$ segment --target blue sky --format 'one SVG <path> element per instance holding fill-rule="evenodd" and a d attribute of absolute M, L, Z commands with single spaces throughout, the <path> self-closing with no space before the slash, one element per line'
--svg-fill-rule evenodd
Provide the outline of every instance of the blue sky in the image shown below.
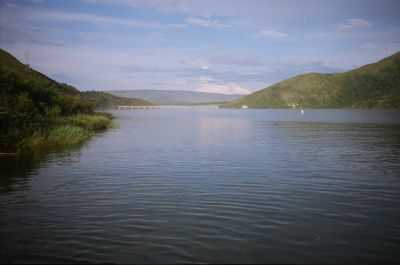
<path fill-rule="evenodd" d="M 57 80 L 71 84 L 83 90 L 158 89 L 175 89 L 227 93 L 248 93 L 265 87 L 288 77 L 307 72 L 339 72 L 379 60 L 400 50 L 400 1 L 336 1 L 293 1 L 246 1 L 234 0 L 230 1 L 150 0 L 36 0 L 24 1 L 2 0 L 0 4 L 0 47 L 12 53 L 21 60 Z"/>

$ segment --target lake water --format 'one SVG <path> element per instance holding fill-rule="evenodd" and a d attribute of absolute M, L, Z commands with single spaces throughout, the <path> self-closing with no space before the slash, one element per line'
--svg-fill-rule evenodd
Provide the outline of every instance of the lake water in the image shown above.
<path fill-rule="evenodd" d="M 48 155 L 39 162 L 22 161 L 0 158 L 0 262 L 27 262 L 173 263 L 191 262 L 212 263 L 254 263 L 364 263 L 399 262 L 400 255 L 400 112 L 340 110 L 306 110 L 304 116 L 293 110 L 236 110 L 187 108 L 183 109 L 136 110 L 114 111 L 119 127 L 99 134 L 81 147 Z"/>

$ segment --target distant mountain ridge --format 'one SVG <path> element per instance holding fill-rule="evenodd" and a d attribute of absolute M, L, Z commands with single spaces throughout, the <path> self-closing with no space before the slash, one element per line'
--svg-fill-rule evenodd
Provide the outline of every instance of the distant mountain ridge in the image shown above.
<path fill-rule="evenodd" d="M 273 85 L 232 102 L 222 105 L 225 107 L 230 107 L 237 108 L 245 105 L 251 108 L 286 108 L 291 107 L 314 108 L 342 108 L 346 107 L 353 108 L 400 108 L 400 52 L 397 53 L 375 63 L 366 65 L 356 69 L 347 72 L 334 74 L 328 74 L 310 73 L 296 76 Z"/>
<path fill-rule="evenodd" d="M 210 103 L 225 102 L 235 100 L 241 97 L 243 95 L 231 95 L 214 93 L 200 92 L 195 91 L 173 90 L 146 90 L 127 90 L 107 91 L 103 91 L 120 97 L 135 98 L 140 98 L 151 102 L 156 104 L 167 105 L 172 105 L 177 104 L 177 105 Z"/>
<path fill-rule="evenodd" d="M 105 109 L 112 108 L 123 105 L 124 106 L 149 106 L 154 105 L 154 104 L 148 101 L 141 99 L 137 98 L 133 98 L 121 97 L 113 95 L 112 94 L 98 91 L 83 91 L 85 92 L 81 92 L 81 97 L 86 100 L 92 103 L 96 108 L 101 109 Z"/>

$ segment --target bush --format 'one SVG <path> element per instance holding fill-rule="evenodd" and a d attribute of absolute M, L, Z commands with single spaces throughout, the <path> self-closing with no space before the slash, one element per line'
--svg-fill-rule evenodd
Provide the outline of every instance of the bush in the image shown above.
<path fill-rule="evenodd" d="M 68 125 L 65 125 L 56 127 L 45 132 L 41 131 L 37 131 L 30 136 L 21 141 L 18 146 L 18 151 L 21 153 L 33 153 L 40 152 L 44 150 L 59 147 L 75 145 L 79 144 L 91 137 L 93 133 L 87 130 L 80 127 Z"/>
<path fill-rule="evenodd" d="M 36 149 L 49 146 L 69 145 L 79 143 L 88 138 L 95 131 L 105 129 L 111 126 L 111 118 L 105 115 L 94 114 L 94 104 L 75 88 L 66 84 L 59 83 L 21 63 L 11 55 L 0 49 L 0 152 L 13 152 L 26 149 Z"/>
<path fill-rule="evenodd" d="M 92 132 L 89 131 L 83 128 L 76 126 L 68 125 L 64 125 L 66 126 L 56 127 L 49 132 L 46 140 L 48 145 L 53 146 L 60 146 L 73 145 L 81 143 L 86 140 L 92 136 Z"/>
<path fill-rule="evenodd" d="M 110 127 L 111 125 L 111 119 L 103 115 L 96 114 L 92 115 L 83 114 L 79 114 L 70 118 L 70 123 L 76 126 L 78 126 L 84 128 L 88 130 L 97 131 L 106 129 Z"/>

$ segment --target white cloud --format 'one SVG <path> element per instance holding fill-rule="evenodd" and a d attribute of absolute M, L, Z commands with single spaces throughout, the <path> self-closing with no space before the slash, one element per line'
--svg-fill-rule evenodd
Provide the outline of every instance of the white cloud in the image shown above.
<path fill-rule="evenodd" d="M 30 19 L 39 20 L 41 19 L 55 21 L 64 21 L 81 22 L 94 24 L 101 25 L 114 24 L 131 27 L 153 28 L 155 29 L 178 28 L 182 28 L 186 26 L 182 24 L 164 24 L 157 21 L 132 19 L 120 18 L 109 16 L 103 16 L 85 13 L 72 13 L 68 12 L 56 11 L 41 9 L 33 9 L 26 13 L 30 15 Z"/>
<path fill-rule="evenodd" d="M 226 83 L 220 84 L 210 83 L 209 80 L 202 80 L 202 81 L 197 90 L 197 91 L 204 92 L 212 93 L 231 94 L 249 94 L 250 90 L 243 87 L 238 84 L 234 83 Z"/>
<path fill-rule="evenodd" d="M 189 17 L 185 19 L 185 22 L 191 25 L 200 27 L 215 28 L 224 28 L 228 27 L 228 26 L 217 20 L 208 19 L 196 17 Z"/>
<path fill-rule="evenodd" d="M 18 7 L 17 4 L 11 2 L 7 2 L 5 3 L 6 7 L 10 8 L 14 8 Z"/>
<path fill-rule="evenodd" d="M 262 30 L 258 32 L 257 36 L 259 37 L 263 37 L 276 39 L 280 39 L 288 37 L 288 34 L 283 32 L 272 30 Z"/>
<path fill-rule="evenodd" d="M 221 54 L 210 58 L 211 63 L 219 65 L 231 65 L 250 67 L 254 68 L 255 67 L 265 66 L 266 62 L 262 59 L 255 55 L 251 56 L 247 55 L 229 54 Z"/>
<path fill-rule="evenodd" d="M 360 45 L 361 50 L 362 49 L 376 49 L 377 47 L 377 45 L 371 42 L 367 42 Z"/>
<path fill-rule="evenodd" d="M 350 19 L 347 19 L 346 22 L 338 26 L 338 31 L 342 32 L 351 31 L 356 29 L 367 28 L 371 26 L 371 23 L 368 21 L 364 19 L 358 18 L 354 18 Z"/>
<path fill-rule="evenodd" d="M 101 4 L 125 6 L 130 8 L 145 7 L 155 9 L 162 12 L 171 13 L 178 13 L 196 16 L 211 16 L 220 15 L 224 16 L 228 15 L 232 15 L 231 4 L 226 6 L 226 2 L 221 0 L 219 1 L 204 0 L 202 1 L 180 0 L 82 0 L 82 1 L 95 4 Z M 248 4 L 243 2 L 241 5 L 248 6 Z M 239 3 L 241 1 L 234 1 Z"/>

